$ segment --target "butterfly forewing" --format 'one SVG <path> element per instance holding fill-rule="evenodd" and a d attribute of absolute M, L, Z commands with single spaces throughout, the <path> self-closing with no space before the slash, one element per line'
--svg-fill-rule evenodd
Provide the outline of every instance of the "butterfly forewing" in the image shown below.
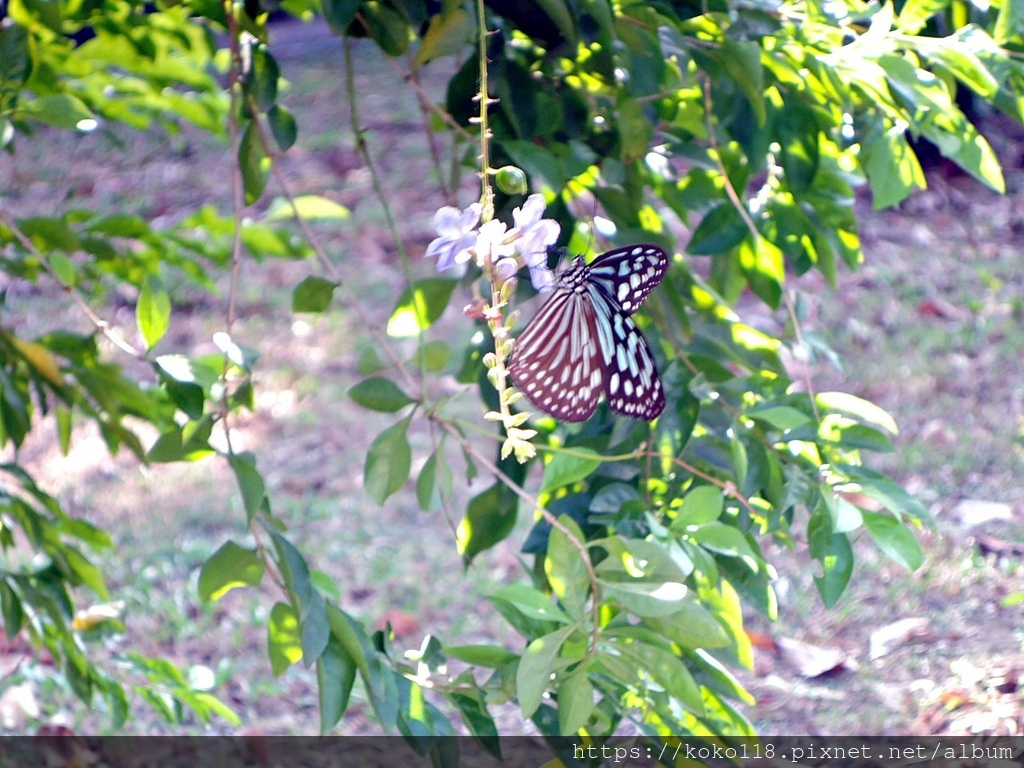
<path fill-rule="evenodd" d="M 653 245 L 638 245 L 609 251 L 588 265 L 580 258 L 557 276 L 555 291 L 518 338 L 509 371 L 515 383 L 537 407 L 561 421 L 584 421 L 592 416 L 603 391 L 612 409 L 631 417 L 652 420 L 662 412 L 666 401 L 651 348 L 630 317 L 664 276 L 668 266 L 667 252 Z"/>
<path fill-rule="evenodd" d="M 591 282 L 601 287 L 626 315 L 632 315 L 666 274 L 669 264 L 668 254 L 659 247 L 651 245 L 636 245 L 608 251 L 589 265 Z"/>

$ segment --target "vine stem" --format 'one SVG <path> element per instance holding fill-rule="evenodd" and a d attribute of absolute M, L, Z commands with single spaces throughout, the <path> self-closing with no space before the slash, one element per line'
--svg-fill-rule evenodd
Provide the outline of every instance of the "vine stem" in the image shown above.
<path fill-rule="evenodd" d="M 564 535 L 580 555 L 587 572 L 593 598 L 593 625 L 588 660 L 596 656 L 601 632 L 599 605 L 600 591 L 595 571 L 586 544 L 580 540 L 533 496 L 500 469 L 492 460 L 477 449 L 473 444 L 466 440 L 450 422 L 438 420 L 438 423 L 459 442 L 464 451 L 485 467 L 518 497 L 538 511 L 549 524 Z"/>
<path fill-rule="evenodd" d="M 239 86 L 241 80 L 242 66 L 240 44 L 240 32 L 234 10 L 234 0 L 223 0 L 228 29 L 230 58 L 228 91 L 230 99 L 228 121 L 229 142 L 232 150 L 232 205 L 234 220 L 231 255 L 231 269 L 228 300 L 225 319 L 226 333 L 230 337 L 237 318 L 237 299 L 241 275 L 242 249 L 242 224 L 245 206 L 243 181 L 238 160 L 239 142 L 238 118 Z M 228 353 L 225 351 L 221 377 L 220 417 L 229 459 L 235 455 L 231 433 L 228 393 L 228 374 L 231 364 Z M 253 537 L 257 553 L 272 581 L 287 596 L 287 587 L 274 562 L 267 552 L 254 519 L 248 527 Z M 257 111 L 253 111 L 253 119 L 258 127 Z"/>

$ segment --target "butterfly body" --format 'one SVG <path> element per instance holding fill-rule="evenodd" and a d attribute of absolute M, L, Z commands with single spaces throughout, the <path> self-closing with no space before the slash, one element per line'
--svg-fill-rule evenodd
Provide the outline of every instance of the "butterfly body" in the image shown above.
<path fill-rule="evenodd" d="M 591 418 L 603 393 L 613 410 L 634 418 L 653 420 L 664 410 L 665 398 L 653 353 L 631 316 L 665 275 L 669 262 L 667 252 L 654 245 L 635 245 L 609 251 L 588 264 L 578 255 L 570 266 L 558 274 L 552 294 L 518 338 L 509 368 L 512 379 L 535 406 L 561 421 L 579 422 Z"/>

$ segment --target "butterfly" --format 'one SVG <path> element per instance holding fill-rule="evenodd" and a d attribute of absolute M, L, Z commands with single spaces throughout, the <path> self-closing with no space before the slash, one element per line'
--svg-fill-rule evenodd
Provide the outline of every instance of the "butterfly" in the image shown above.
<path fill-rule="evenodd" d="M 555 290 L 517 339 L 508 370 L 512 379 L 533 405 L 557 419 L 572 422 L 586 421 L 595 413 L 602 391 L 612 410 L 633 418 L 653 420 L 664 410 L 665 396 L 654 357 L 646 339 L 630 317 L 666 274 L 670 260 L 666 251 L 655 245 L 641 244 L 610 250 L 588 264 L 581 255 L 555 277 Z"/>

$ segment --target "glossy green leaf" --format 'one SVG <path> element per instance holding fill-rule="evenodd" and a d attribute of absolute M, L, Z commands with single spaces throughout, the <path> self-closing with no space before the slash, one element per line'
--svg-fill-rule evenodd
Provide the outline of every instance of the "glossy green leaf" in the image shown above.
<path fill-rule="evenodd" d="M 456 539 L 458 550 L 467 565 L 478 555 L 509 536 L 514 529 L 517 518 L 517 506 L 515 498 L 501 484 L 497 483 L 470 500 L 465 515 L 457 528 Z"/>
<path fill-rule="evenodd" d="M 923 554 L 915 536 L 907 527 L 894 518 L 887 515 L 862 510 L 861 512 L 865 526 L 876 546 L 891 559 L 910 570 L 915 570 L 923 564 Z"/>
<path fill-rule="evenodd" d="M 415 401 L 407 395 L 389 378 L 382 376 L 376 376 L 364 380 L 355 385 L 348 390 L 348 395 L 357 403 L 363 407 L 374 411 L 390 413 L 395 412 Z"/>
<path fill-rule="evenodd" d="M 684 649 L 713 648 L 726 647 L 729 643 L 729 638 L 719 623 L 708 609 L 694 599 L 687 598 L 680 603 L 676 612 L 662 617 L 646 617 L 642 624 Z"/>
<path fill-rule="evenodd" d="M 267 220 L 274 221 L 289 220 L 295 216 L 308 221 L 342 221 L 347 219 L 351 216 L 351 212 L 348 208 L 320 195 L 303 195 L 293 198 L 294 206 L 287 199 L 279 198 L 275 199 L 267 214 Z"/>
<path fill-rule="evenodd" d="M 83 121 L 95 119 L 89 108 L 80 99 L 70 93 L 56 93 L 46 95 L 24 103 L 19 111 L 21 117 L 34 120 L 62 129 L 75 129 Z"/>
<path fill-rule="evenodd" d="M 325 736 L 340 720 L 346 710 L 354 683 L 357 669 L 356 665 L 336 638 L 331 637 L 321 655 L 316 661 L 318 693 L 320 708 L 320 733 Z"/>
<path fill-rule="evenodd" d="M 432 16 L 414 62 L 414 68 L 439 58 L 456 54 L 463 50 L 473 39 L 474 30 L 472 17 L 462 8 L 457 6 L 452 12 Z"/>
<path fill-rule="evenodd" d="M 249 521 L 253 520 L 258 513 L 266 495 L 265 486 L 262 476 L 256 468 L 255 463 L 255 458 L 248 454 L 231 454 L 228 459 L 241 491 L 244 507 Z"/>
<path fill-rule="evenodd" d="M 457 281 L 441 278 L 427 278 L 417 282 L 402 294 L 390 319 L 387 326 L 388 335 L 399 338 L 415 336 L 433 324 L 443 313 L 447 306 Z"/>
<path fill-rule="evenodd" d="M 444 651 L 446 655 L 474 666 L 497 668 L 514 661 L 519 656 L 500 646 L 488 645 L 465 645 L 463 646 L 445 646 Z"/>
<path fill-rule="evenodd" d="M 201 602 L 206 603 L 218 600 L 225 594 L 235 588 L 247 586 L 258 586 L 262 581 L 265 569 L 265 565 L 255 549 L 244 548 L 231 541 L 227 541 L 212 555 L 208 558 L 201 568 L 198 581 L 198 592 Z"/>
<path fill-rule="evenodd" d="M 568 485 L 573 484 L 589 476 L 602 463 L 603 458 L 591 449 L 574 447 L 570 450 L 553 454 L 550 462 L 545 465 L 544 475 L 540 490 L 541 494 L 548 493 Z"/>
<path fill-rule="evenodd" d="M 332 32 L 336 35 L 346 35 L 349 27 L 354 20 L 360 5 L 360 0 L 321 0 L 321 6 L 324 17 Z"/>
<path fill-rule="evenodd" d="M 586 564 L 578 547 L 571 542 L 570 538 L 557 527 L 552 526 L 548 541 L 547 553 L 544 562 L 544 570 L 552 590 L 572 618 L 577 619 L 582 617 L 590 586 Z M 574 520 L 567 515 L 561 515 L 557 521 L 567 529 L 581 546 L 585 546 L 586 538 Z"/>
<path fill-rule="evenodd" d="M 292 312 L 300 312 L 321 313 L 326 311 L 330 306 L 334 291 L 338 283 L 315 276 L 307 276 L 295 287 L 292 297 Z"/>
<path fill-rule="evenodd" d="M 594 687 L 588 678 L 586 664 L 581 664 L 576 670 L 565 678 L 558 687 L 557 695 L 560 732 L 565 735 L 570 735 L 575 733 L 586 724 L 595 708 L 594 693 Z"/>
<path fill-rule="evenodd" d="M 738 557 L 748 557 L 756 561 L 757 558 L 743 534 L 735 527 L 718 522 L 710 522 L 699 526 L 689 534 L 693 540 L 705 548 L 723 555 Z"/>
<path fill-rule="evenodd" d="M 815 401 L 820 409 L 824 411 L 837 411 L 854 416 L 864 421 L 875 424 L 887 430 L 893 434 L 898 434 L 898 427 L 892 416 L 879 406 L 871 402 L 850 394 L 839 392 L 822 392 L 815 395 Z"/>
<path fill-rule="evenodd" d="M 266 187 L 269 176 L 271 161 L 263 146 L 259 132 L 254 123 L 250 121 L 246 127 L 238 147 L 238 166 L 243 180 L 244 196 L 246 205 L 252 205 L 258 201 Z"/>
<path fill-rule="evenodd" d="M 169 327 L 171 311 L 171 304 L 169 296 L 158 278 L 149 274 L 145 279 L 136 306 L 136 320 L 139 331 L 144 341 L 147 350 L 151 350 L 162 339 Z"/>
<path fill-rule="evenodd" d="M 665 649 L 643 643 L 617 643 L 616 648 L 623 655 L 631 659 L 670 695 L 699 716 L 704 714 L 704 705 L 700 690 L 689 671 L 681 659 Z"/>
<path fill-rule="evenodd" d="M 550 680 L 558 654 L 564 642 L 576 628 L 573 624 L 533 640 L 526 648 L 519 663 L 516 676 L 516 686 L 517 696 L 523 717 L 529 719 L 537 710 L 541 703 L 543 695 L 550 685 Z"/>
<path fill-rule="evenodd" d="M 707 213 L 694 231 L 687 247 L 687 252 L 694 255 L 712 255 L 722 253 L 735 247 L 745 240 L 750 233 L 742 217 L 731 202 L 723 202 Z"/>
<path fill-rule="evenodd" d="M 411 450 L 406 434 L 412 414 L 387 429 L 378 436 L 369 447 L 364 467 L 364 487 L 370 498 L 378 504 L 382 504 L 392 495 L 402 488 L 408 478 L 411 467 Z"/>
<path fill-rule="evenodd" d="M 313 585 L 308 567 L 305 560 L 291 542 L 277 532 L 270 532 L 278 555 L 278 569 L 292 598 L 292 607 L 298 611 L 300 640 L 303 662 L 308 669 L 323 653 L 331 633 L 324 599 Z"/>
<path fill-rule="evenodd" d="M 670 526 L 670 531 L 674 533 L 683 533 L 689 526 L 700 525 L 718 520 L 724 508 L 724 492 L 716 486 L 708 485 L 697 486 L 687 493 Z"/>
<path fill-rule="evenodd" d="M 286 151 L 294 145 L 297 139 L 298 131 L 297 123 L 291 112 L 286 108 L 278 104 L 274 104 L 267 112 L 267 119 L 274 139 L 281 151 Z"/>
<path fill-rule="evenodd" d="M 441 508 L 444 502 L 451 497 L 454 484 L 453 473 L 442 451 L 439 450 L 429 456 L 418 476 L 416 489 L 417 499 L 421 509 L 426 512 L 433 512 Z"/>
<path fill-rule="evenodd" d="M 685 600 L 688 591 L 686 585 L 676 582 L 630 581 L 611 581 L 599 577 L 602 594 L 607 597 L 613 598 L 629 611 L 640 617 L 651 617 L 668 616 L 679 610 Z"/>
<path fill-rule="evenodd" d="M 523 616 L 546 621 L 553 621 L 561 623 L 568 623 L 570 619 L 550 598 L 534 588 L 519 583 L 498 589 L 489 598 L 492 602 L 500 600 L 506 603 Z"/>
<path fill-rule="evenodd" d="M 808 544 L 811 555 L 821 563 L 822 575 L 814 577 L 816 586 L 826 607 L 830 607 L 835 604 L 844 592 L 852 573 L 853 563 L 853 553 L 847 534 L 833 533 L 828 512 L 821 503 L 814 511 L 808 524 Z"/>
<path fill-rule="evenodd" d="M 302 652 L 299 633 L 299 622 L 290 605 L 278 601 L 271 610 L 268 620 L 268 651 L 274 676 L 279 677 L 293 664 L 302 659 Z"/>
<path fill-rule="evenodd" d="M 256 103 L 259 112 L 265 112 L 273 106 L 277 99 L 280 70 L 276 60 L 265 45 L 257 45 L 251 51 L 251 61 L 245 82 L 246 92 Z"/>
<path fill-rule="evenodd" d="M 396 57 L 404 54 L 409 45 L 410 31 L 403 16 L 379 0 L 369 0 L 360 6 L 370 35 L 383 52 L 390 56 Z"/>

